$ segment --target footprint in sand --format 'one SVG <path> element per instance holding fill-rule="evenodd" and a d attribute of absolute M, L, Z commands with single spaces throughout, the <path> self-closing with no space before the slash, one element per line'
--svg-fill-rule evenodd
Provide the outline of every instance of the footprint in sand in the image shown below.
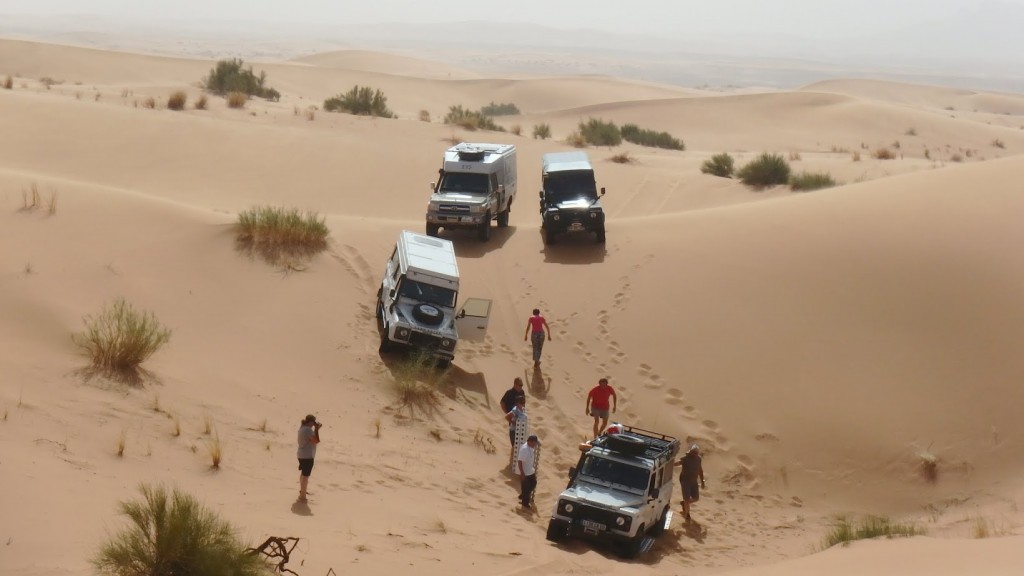
<path fill-rule="evenodd" d="M 755 436 L 756 440 L 764 442 L 779 442 L 779 438 L 773 434 L 769 433 L 760 433 Z"/>
<path fill-rule="evenodd" d="M 649 364 L 641 363 L 639 366 L 638 373 L 643 376 L 647 376 L 652 372 L 652 368 Z"/>
<path fill-rule="evenodd" d="M 338 252 L 332 253 L 332 257 L 340 263 L 350 274 L 356 278 L 361 289 L 365 293 L 371 292 L 376 288 L 374 280 L 373 268 L 369 264 L 362 256 L 357 249 L 349 245 L 342 245 Z"/>

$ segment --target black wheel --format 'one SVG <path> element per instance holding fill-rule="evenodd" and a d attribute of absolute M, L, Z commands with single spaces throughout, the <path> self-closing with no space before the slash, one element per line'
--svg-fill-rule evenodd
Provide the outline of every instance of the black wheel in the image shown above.
<path fill-rule="evenodd" d="M 644 454 L 647 445 L 645 441 L 637 437 L 624 434 L 609 434 L 606 438 L 605 443 L 610 449 L 624 454 L 636 456 Z"/>
<path fill-rule="evenodd" d="M 498 227 L 503 228 L 508 226 L 511 207 L 511 200 L 505 210 L 500 212 L 497 217 L 497 223 Z"/>
<path fill-rule="evenodd" d="M 605 229 L 602 225 L 602 227 L 596 231 L 596 241 L 599 243 L 605 243 L 606 239 Z"/>
<path fill-rule="evenodd" d="M 440 226 L 435 224 L 428 223 L 426 226 L 426 233 L 428 236 L 437 237 L 439 234 L 439 230 Z"/>
<path fill-rule="evenodd" d="M 412 311 L 413 317 L 418 321 L 424 324 L 431 325 L 438 325 L 443 321 L 444 315 L 442 311 L 434 305 L 422 303 L 415 306 Z"/>
<path fill-rule="evenodd" d="M 635 536 L 628 541 L 624 543 L 622 553 L 625 558 L 629 559 L 634 558 L 640 553 L 645 536 L 645 526 L 641 525 Z"/>
<path fill-rule="evenodd" d="M 544 244 L 546 245 L 550 245 L 555 243 L 555 234 L 548 229 L 542 228 L 541 232 Z"/>
<path fill-rule="evenodd" d="M 490 239 L 491 225 L 490 221 L 491 219 L 490 213 L 487 213 L 484 218 L 478 230 L 478 237 L 481 242 L 486 242 Z"/>
<path fill-rule="evenodd" d="M 568 530 L 565 523 L 551 518 L 549 522 L 546 535 L 546 539 L 553 542 L 560 542 L 568 537 Z"/>
<path fill-rule="evenodd" d="M 380 332 L 380 336 L 379 353 L 388 353 L 393 349 L 393 345 L 388 336 L 387 326 L 381 322 Z"/>
<path fill-rule="evenodd" d="M 668 515 L 669 509 L 667 505 L 663 510 L 661 515 L 656 524 L 651 527 L 650 532 L 650 536 L 658 536 L 664 532 L 665 524 Z"/>

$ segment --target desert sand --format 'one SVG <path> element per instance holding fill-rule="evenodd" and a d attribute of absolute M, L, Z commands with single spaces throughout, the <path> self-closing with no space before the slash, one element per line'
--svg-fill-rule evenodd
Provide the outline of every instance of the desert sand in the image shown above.
<path fill-rule="evenodd" d="M 144 481 L 182 488 L 216 510 L 254 544 L 271 535 L 302 538 L 289 567 L 301 574 L 631 574 L 1016 574 L 1023 562 L 1024 358 L 1024 225 L 1024 96 L 855 79 L 823 82 L 788 91 L 721 93 L 595 76 L 491 76 L 403 56 L 353 50 L 254 65 L 283 96 L 278 103 L 254 99 L 241 111 L 212 96 L 208 110 L 168 111 L 167 95 L 185 89 L 193 102 L 213 61 L 1 40 L 0 76 L 13 76 L 13 89 L 0 91 L 0 542 L 0 574 L 91 575 L 89 560 L 105 537 L 123 524 L 116 507 Z M 436 411 L 399 406 L 392 385 L 395 360 L 379 355 L 372 307 L 384 264 L 401 229 L 422 230 L 424 206 L 444 148 L 457 141 L 505 141 L 518 147 L 520 188 L 509 226 L 483 245 L 466 233 L 444 233 L 456 243 L 465 295 L 494 301 L 487 341 L 462 344 Z M 605 375 L 619 394 L 617 420 L 701 444 L 708 485 L 689 525 L 676 521 L 648 553 L 626 562 L 609 549 L 579 540 L 555 546 L 543 538 L 548 517 L 592 422 L 583 412 L 586 391 Z M 591 148 L 608 216 L 607 245 L 580 236 L 545 248 L 535 207 L 542 153 L 570 149 L 563 139 L 588 116 L 667 131 L 686 142 L 683 153 L 639 147 Z M 85 374 L 86 359 L 70 340 L 84 319 L 118 296 L 153 313 L 173 331 L 171 342 L 144 364 L 148 377 L 136 387 Z M 236 251 L 233 226 L 239 212 L 260 205 L 294 207 L 323 214 L 331 231 L 330 248 L 291 271 Z M 526 379 L 533 431 L 544 440 L 535 512 L 516 510 L 517 480 L 506 474 L 505 428 L 496 401 L 518 375 Z M 805 194 L 780 187 L 760 191 L 698 170 L 708 156 L 729 151 L 741 164 L 764 151 L 785 154 L 795 171 L 829 171 L 841 185 Z M 839 516 L 881 515 L 925 528 L 927 535 L 821 550 L 824 536 Z M 524 133 L 469 132 L 440 123 L 450 105 L 478 106 L 513 101 L 523 114 L 497 120 Z M 309 411 L 324 423 L 308 505 L 296 503 L 295 430 Z M 380 88 L 398 119 L 378 119 L 322 112 L 322 101 L 357 84 Z M 541 308 L 554 331 L 537 374 L 521 332 L 533 307 Z M 208 448 L 216 437 L 224 453 L 219 469 L 211 470 Z M 923 453 L 937 459 L 935 479 L 921 473 Z M 549 123 L 553 139 L 532 140 L 531 127 Z M 879 147 L 893 151 L 892 161 L 873 158 Z M 43 204 L 27 207 L 34 186 Z M 609 161 L 625 151 L 633 163 Z"/>

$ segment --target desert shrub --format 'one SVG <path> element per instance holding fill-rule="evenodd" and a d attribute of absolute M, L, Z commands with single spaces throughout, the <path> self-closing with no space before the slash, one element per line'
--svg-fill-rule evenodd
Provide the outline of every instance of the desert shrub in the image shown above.
<path fill-rule="evenodd" d="M 960 163 L 958 162 L 963 162 L 964 158 L 963 157 L 960 153 L 955 153 L 950 156 L 950 161 Z"/>
<path fill-rule="evenodd" d="M 102 370 L 121 371 L 136 369 L 144 361 L 170 340 L 171 331 L 160 324 L 152 313 L 138 310 L 123 299 L 116 299 L 113 304 L 104 308 L 98 316 L 86 316 L 83 320 L 86 328 L 85 332 L 73 334 L 72 339 L 89 356 L 94 367 Z"/>
<path fill-rule="evenodd" d="M 857 162 L 861 161 L 861 155 L 859 151 L 854 151 L 851 156 L 851 158 L 853 162 Z"/>
<path fill-rule="evenodd" d="M 4 79 L 2 84 L 3 88 L 7 90 L 11 90 L 13 87 L 13 79 L 10 75 L 6 75 Z"/>
<path fill-rule="evenodd" d="M 110 537 L 102 546 L 92 562 L 99 573 L 117 576 L 172 576 L 188 574 L 201 574 L 205 576 L 269 576 L 273 573 L 260 555 L 247 552 L 246 546 L 240 542 L 233 527 L 191 496 L 176 489 L 170 495 L 164 487 L 152 487 L 143 483 L 140 487 L 142 500 L 120 502 L 120 512 L 130 520 L 128 526 Z"/>
<path fill-rule="evenodd" d="M 916 136 L 917 134 L 916 128 L 912 127 L 910 127 L 905 131 L 905 135 L 910 136 Z"/>
<path fill-rule="evenodd" d="M 147 97 L 143 102 L 143 107 L 149 109 L 156 109 L 156 102 L 155 98 L 151 97 Z"/>
<path fill-rule="evenodd" d="M 704 162 L 701 167 L 701 172 L 704 173 L 726 178 L 732 178 L 735 170 L 733 157 L 727 153 L 720 153 L 713 156 Z"/>
<path fill-rule="evenodd" d="M 169 96 L 167 104 L 168 109 L 179 111 L 184 109 L 187 101 L 187 94 L 183 91 L 176 91 Z"/>
<path fill-rule="evenodd" d="M 460 105 L 450 106 L 448 114 L 444 117 L 444 124 L 457 125 L 471 131 L 479 129 L 505 132 L 504 128 L 498 125 L 488 116 L 479 111 L 465 109 Z"/>
<path fill-rule="evenodd" d="M 520 111 L 516 105 L 512 103 L 505 103 L 497 104 L 492 102 L 489 104 L 481 107 L 480 111 L 483 115 L 490 116 L 519 115 Z"/>
<path fill-rule="evenodd" d="M 579 133 L 588 144 L 599 146 L 615 146 L 621 144 L 623 138 L 620 130 L 618 126 L 612 122 L 606 122 L 600 119 L 588 118 L 585 122 L 581 121 L 578 126 Z"/>
<path fill-rule="evenodd" d="M 43 77 L 38 81 L 48 90 L 54 85 L 59 85 L 63 83 L 63 81 L 49 77 Z"/>
<path fill-rule="evenodd" d="M 998 139 L 995 139 L 991 142 L 992 146 L 1002 149 L 1005 149 L 1005 143 L 1001 140 L 997 138 Z"/>
<path fill-rule="evenodd" d="M 574 131 L 568 135 L 565 140 L 566 144 L 570 145 L 577 148 L 585 148 L 587 145 L 586 139 L 584 137 L 579 131 Z"/>
<path fill-rule="evenodd" d="M 895 159 L 895 153 L 887 148 L 877 148 L 873 154 L 876 159 L 884 160 L 888 160 Z"/>
<path fill-rule="evenodd" d="M 346 93 L 335 96 L 324 101 L 324 110 L 330 112 L 346 112 L 350 114 L 389 118 L 393 118 L 394 114 L 387 108 L 387 98 L 381 90 L 365 86 L 356 85 Z"/>
<path fill-rule="evenodd" d="M 246 93 L 238 91 L 228 93 L 227 98 L 227 104 L 229 108 L 238 109 L 244 108 L 248 100 L 248 96 Z"/>
<path fill-rule="evenodd" d="M 235 92 L 240 92 L 248 96 L 257 96 L 272 100 L 278 100 L 280 96 L 279 92 L 272 88 L 266 86 L 266 73 L 262 70 L 258 76 L 253 71 L 252 67 L 244 68 L 244 61 L 238 58 L 229 60 L 219 60 L 202 83 L 203 87 L 209 91 L 222 96 Z"/>
<path fill-rule="evenodd" d="M 868 517 L 857 523 L 851 523 L 847 518 L 841 518 L 835 523 L 823 542 L 823 548 L 829 548 L 838 544 L 844 545 L 856 540 L 884 537 L 888 538 L 901 537 L 908 537 L 925 534 L 923 530 L 911 524 L 903 524 L 893 523 L 886 517 Z"/>
<path fill-rule="evenodd" d="M 509 132 L 514 135 L 519 136 L 521 135 L 522 131 L 522 127 L 518 124 L 514 124 L 509 128 Z"/>
<path fill-rule="evenodd" d="M 302 213 L 296 209 L 263 206 L 247 210 L 239 214 L 236 226 L 236 240 L 240 247 L 258 253 L 271 263 L 279 263 L 284 257 L 297 256 L 308 256 L 325 249 L 329 232 L 324 219 L 313 212 Z"/>
<path fill-rule="evenodd" d="M 610 159 L 612 162 L 622 164 L 628 164 L 633 162 L 634 160 L 631 155 L 627 152 L 623 152 L 618 154 L 613 155 Z"/>
<path fill-rule="evenodd" d="M 634 124 L 624 124 L 620 130 L 622 139 L 632 143 L 644 146 L 675 150 L 685 150 L 685 144 L 680 140 L 675 138 L 669 133 L 640 128 Z"/>
<path fill-rule="evenodd" d="M 448 378 L 447 371 L 437 369 L 436 359 L 429 351 L 421 350 L 412 350 L 392 368 L 393 381 L 400 406 L 412 409 L 430 410 L 436 407 L 440 402 L 440 388 Z"/>
<path fill-rule="evenodd" d="M 535 124 L 532 131 L 532 137 L 535 139 L 540 139 L 545 140 L 551 138 L 551 132 L 550 127 L 547 123 Z"/>
<path fill-rule="evenodd" d="M 790 166 L 781 155 L 769 153 L 764 153 L 742 167 L 737 174 L 741 181 L 745 184 L 760 188 L 780 184 L 788 184 L 790 173 Z"/>
<path fill-rule="evenodd" d="M 836 185 L 835 181 L 829 173 L 823 172 L 814 173 L 808 172 L 803 172 L 799 174 L 791 176 L 789 183 L 791 187 L 794 191 L 808 191 L 831 187 Z"/>
<path fill-rule="evenodd" d="M 419 111 L 419 117 L 420 121 L 425 122 L 431 122 L 431 116 L 429 111 L 425 109 Z"/>
<path fill-rule="evenodd" d="M 205 93 L 198 98 L 194 104 L 194 108 L 198 110 L 205 110 L 208 104 L 208 100 Z"/>

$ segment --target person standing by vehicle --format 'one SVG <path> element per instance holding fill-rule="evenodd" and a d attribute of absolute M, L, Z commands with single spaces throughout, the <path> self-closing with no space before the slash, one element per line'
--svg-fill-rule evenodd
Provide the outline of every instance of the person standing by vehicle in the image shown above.
<path fill-rule="evenodd" d="M 298 444 L 297 454 L 300 473 L 299 480 L 300 484 L 299 501 L 304 503 L 307 499 L 307 493 L 308 483 L 314 463 L 317 446 L 320 442 L 319 430 L 322 426 L 311 413 L 303 419 L 297 434 Z"/>
<path fill-rule="evenodd" d="M 535 367 L 539 367 L 541 354 L 545 339 L 551 341 L 550 329 L 544 317 L 540 315 L 540 310 L 535 308 L 532 312 L 533 315 L 529 318 L 524 336 L 524 342 L 528 338 L 531 340 L 533 357 Z"/>
<path fill-rule="evenodd" d="M 525 434 L 527 423 L 527 416 L 525 406 L 525 395 L 516 397 L 515 402 L 515 406 L 505 414 L 505 418 L 509 426 L 509 433 L 510 443 L 513 448 L 516 448 L 515 436 L 517 427 L 522 426 Z"/>
<path fill-rule="evenodd" d="M 587 397 L 585 409 L 585 413 L 593 417 L 594 421 L 593 426 L 593 432 L 594 438 L 597 438 L 598 434 L 607 427 L 610 414 L 615 412 L 617 408 L 617 397 L 614 389 L 610 386 L 607 378 L 601 378 L 597 386 L 591 389 Z"/>
<path fill-rule="evenodd" d="M 690 508 L 691 504 L 699 500 L 698 479 L 700 489 L 706 488 L 701 458 L 698 445 L 694 443 L 690 447 L 686 455 L 675 464 L 682 467 L 680 475 L 680 483 L 683 494 L 682 508 L 685 520 L 691 521 Z"/>
<path fill-rule="evenodd" d="M 525 443 L 519 448 L 517 465 L 521 481 L 521 489 L 520 500 L 523 508 L 529 508 L 537 485 L 536 468 L 536 450 L 541 444 L 536 435 L 530 435 Z"/>
<path fill-rule="evenodd" d="M 520 397 L 525 398 L 524 385 L 522 378 L 516 377 L 511 388 L 505 392 L 500 401 L 500 404 L 503 414 L 507 414 L 516 404 L 516 399 Z"/>

